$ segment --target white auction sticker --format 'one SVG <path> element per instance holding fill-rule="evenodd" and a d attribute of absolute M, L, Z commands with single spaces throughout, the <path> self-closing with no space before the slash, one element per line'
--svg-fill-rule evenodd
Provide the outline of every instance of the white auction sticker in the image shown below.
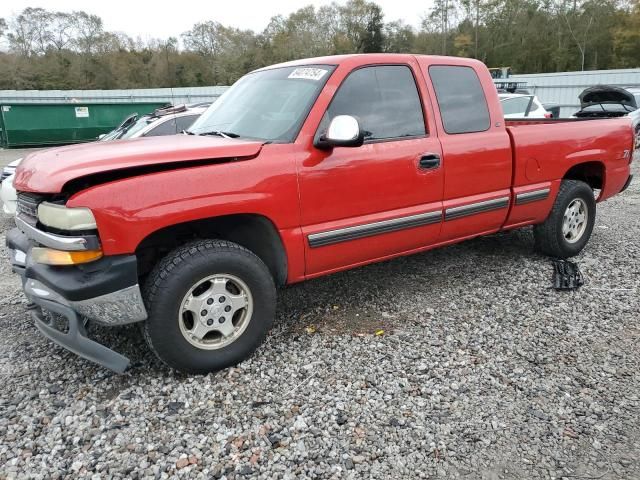
<path fill-rule="evenodd" d="M 317 81 L 321 79 L 327 72 L 326 70 L 318 68 L 313 68 L 306 67 L 302 68 L 297 68 L 289 74 L 288 78 L 293 79 L 304 79 Z"/>
<path fill-rule="evenodd" d="M 88 107 L 75 107 L 75 114 L 77 118 L 88 118 L 89 116 L 89 111 Z"/>

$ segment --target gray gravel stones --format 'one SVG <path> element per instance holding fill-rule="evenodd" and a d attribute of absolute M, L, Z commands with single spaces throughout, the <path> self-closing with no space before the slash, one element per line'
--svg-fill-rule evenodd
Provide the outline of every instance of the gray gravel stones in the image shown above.
<path fill-rule="evenodd" d="M 17 278 L 9 274 L 6 249 L 0 249 L 0 375 L 0 478 L 224 478 L 228 479 L 403 478 L 527 479 L 546 478 L 640 479 L 640 326 L 640 186 L 636 183 L 626 193 L 600 206 L 597 226 L 587 250 L 576 259 L 587 283 L 577 292 L 555 292 L 551 287 L 552 266 L 549 260 L 532 253 L 531 231 L 505 233 L 424 254 L 366 267 L 287 288 L 282 291 L 276 324 L 265 345 L 249 360 L 234 368 L 206 376 L 185 376 L 166 369 L 149 354 L 135 326 L 116 330 L 94 328 L 94 335 L 132 358 L 136 366 L 123 376 L 114 375 L 46 342 L 29 322 Z"/>

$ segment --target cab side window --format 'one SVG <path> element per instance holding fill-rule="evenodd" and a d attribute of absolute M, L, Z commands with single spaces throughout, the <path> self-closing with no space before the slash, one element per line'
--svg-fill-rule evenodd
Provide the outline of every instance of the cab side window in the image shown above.
<path fill-rule="evenodd" d="M 351 73 L 342 83 L 332 101 L 323 120 L 321 130 L 325 130 L 333 117 L 340 115 L 350 115 L 356 117 L 365 136 L 365 141 L 372 140 L 400 139 L 408 137 L 424 136 L 426 132 L 421 102 L 413 75 L 408 66 L 376 66 L 361 68 Z"/>
<path fill-rule="evenodd" d="M 487 131 L 490 126 L 490 117 L 486 99 L 479 79 L 476 73 L 471 67 L 461 66 L 444 66 L 434 65 L 429 68 L 429 73 L 436 95 L 444 128 L 448 134 L 458 134 Z"/>
<path fill-rule="evenodd" d="M 199 116 L 200 115 L 184 115 L 176 118 L 176 127 L 177 133 L 181 133 L 183 131 L 188 129 Z"/>
<path fill-rule="evenodd" d="M 504 115 L 515 115 L 517 114 L 524 117 L 528 114 L 529 106 L 531 102 L 531 97 L 514 97 L 512 98 L 506 98 L 501 100 L 501 104 L 503 111 Z"/>
<path fill-rule="evenodd" d="M 175 118 L 172 118 L 151 129 L 151 130 L 143 135 L 146 137 L 157 136 L 174 135 L 178 132 Z"/>

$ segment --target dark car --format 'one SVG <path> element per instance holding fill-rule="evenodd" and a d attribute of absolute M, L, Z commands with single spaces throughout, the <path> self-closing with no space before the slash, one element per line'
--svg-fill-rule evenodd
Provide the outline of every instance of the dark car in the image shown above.
<path fill-rule="evenodd" d="M 640 89 L 632 88 L 627 89 L 615 86 L 605 85 L 599 85 L 585 89 L 579 96 L 581 104 L 581 109 L 573 115 L 574 117 L 581 118 L 598 118 L 617 117 L 624 116 L 638 109 L 638 105 L 640 105 Z"/>

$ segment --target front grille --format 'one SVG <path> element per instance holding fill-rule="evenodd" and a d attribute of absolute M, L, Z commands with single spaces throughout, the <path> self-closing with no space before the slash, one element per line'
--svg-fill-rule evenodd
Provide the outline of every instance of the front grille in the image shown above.
<path fill-rule="evenodd" d="M 17 192 L 17 214 L 25 221 L 34 226 L 37 224 L 37 209 L 39 204 L 47 199 L 47 195 L 38 194 L 22 192 Z"/>

